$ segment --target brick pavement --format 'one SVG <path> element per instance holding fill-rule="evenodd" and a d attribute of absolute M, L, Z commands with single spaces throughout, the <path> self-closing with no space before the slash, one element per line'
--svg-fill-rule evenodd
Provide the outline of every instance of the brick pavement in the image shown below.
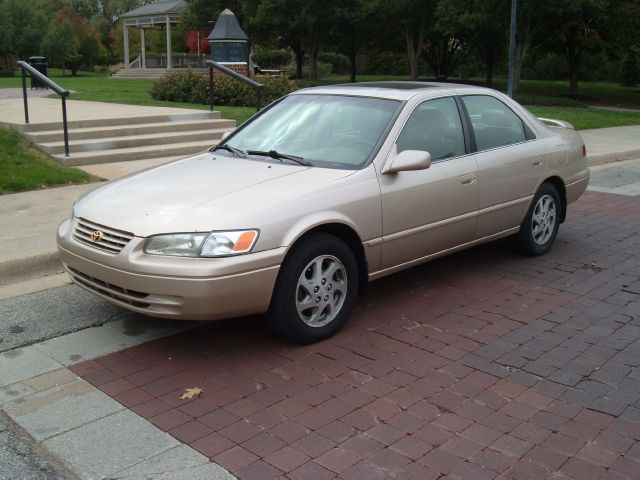
<path fill-rule="evenodd" d="M 289 344 L 271 335 L 258 317 L 216 323 L 185 333 L 141 345 L 71 367 L 73 371 L 138 414 L 243 479 L 325 479 L 546 478 L 636 478 L 640 477 L 640 224 L 640 198 L 589 192 L 572 208 L 551 253 L 541 258 L 525 258 L 512 254 L 504 241 L 490 244 L 375 282 L 343 331 L 330 340 L 306 347 Z M 204 391 L 198 399 L 179 400 L 183 389 L 198 386 Z"/>

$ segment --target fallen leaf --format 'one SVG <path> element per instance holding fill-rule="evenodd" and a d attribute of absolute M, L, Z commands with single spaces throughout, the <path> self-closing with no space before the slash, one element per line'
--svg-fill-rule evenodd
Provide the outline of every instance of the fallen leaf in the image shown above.
<path fill-rule="evenodd" d="M 191 399 L 194 397 L 199 397 L 199 396 L 203 391 L 203 390 L 197 387 L 193 387 L 195 388 L 191 388 L 185 389 L 185 390 L 179 398 L 179 399 L 183 400 L 184 399 Z"/>

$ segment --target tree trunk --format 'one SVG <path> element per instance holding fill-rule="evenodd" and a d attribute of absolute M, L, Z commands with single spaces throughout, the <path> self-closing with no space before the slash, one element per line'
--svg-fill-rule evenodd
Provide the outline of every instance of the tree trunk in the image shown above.
<path fill-rule="evenodd" d="M 578 93 L 579 70 L 575 65 L 571 65 L 570 68 L 570 94 L 573 95 L 577 95 Z"/>
<path fill-rule="evenodd" d="M 318 80 L 317 61 L 318 53 L 318 47 L 314 45 L 310 48 L 310 75 L 311 79 L 316 80 Z"/>
<path fill-rule="evenodd" d="M 522 66 L 524 62 L 528 48 L 528 41 L 517 41 L 514 62 L 514 77 L 513 88 L 514 92 L 518 91 L 521 75 L 522 70 Z"/>
<path fill-rule="evenodd" d="M 404 33 L 407 46 L 407 51 L 410 67 L 411 80 L 418 80 L 419 77 L 418 68 L 419 59 L 421 54 L 422 48 L 424 29 L 420 28 L 419 30 L 414 32 L 407 30 Z"/>
<path fill-rule="evenodd" d="M 351 83 L 356 83 L 356 56 L 357 52 L 354 50 L 352 50 L 349 55 L 350 69 L 350 79 Z"/>
<path fill-rule="evenodd" d="M 485 82 L 487 87 L 492 88 L 493 86 L 493 73 L 494 67 L 493 62 L 489 62 L 486 66 L 486 77 Z"/>
<path fill-rule="evenodd" d="M 582 49 L 576 28 L 572 28 L 567 34 L 566 39 L 566 57 L 568 62 L 569 68 L 570 92 L 571 95 L 576 95 L 578 92 L 578 84 L 580 73 L 581 59 Z"/>
<path fill-rule="evenodd" d="M 304 54 L 304 50 L 300 48 L 294 48 L 294 52 L 296 60 L 296 76 L 297 80 L 302 78 L 302 73 Z"/>

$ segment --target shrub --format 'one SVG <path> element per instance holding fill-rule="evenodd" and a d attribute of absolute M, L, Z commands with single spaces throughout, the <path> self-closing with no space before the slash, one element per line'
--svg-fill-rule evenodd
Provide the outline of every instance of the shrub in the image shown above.
<path fill-rule="evenodd" d="M 114 74 L 125 67 L 123 63 L 118 63 L 113 65 L 108 66 L 108 71 L 109 75 L 113 75 Z"/>
<path fill-rule="evenodd" d="M 197 73 L 190 69 L 183 70 L 174 70 L 169 72 L 159 79 L 155 81 L 150 92 L 151 97 L 157 100 L 201 104 L 207 104 L 209 101 L 209 84 L 208 80 L 204 75 Z"/>
<path fill-rule="evenodd" d="M 392 52 L 382 52 L 371 56 L 367 60 L 365 69 L 367 74 L 390 75 L 409 75 L 409 67 L 408 60 L 406 55 Z"/>
<path fill-rule="evenodd" d="M 349 72 L 349 60 L 347 56 L 343 54 L 332 52 L 325 52 L 318 55 L 318 62 L 332 65 L 332 72 L 340 74 L 344 74 Z"/>
<path fill-rule="evenodd" d="M 252 57 L 255 64 L 262 68 L 270 69 L 271 68 L 277 68 L 289 65 L 292 61 L 291 55 L 289 52 L 282 50 L 264 50 L 253 53 Z"/>
<path fill-rule="evenodd" d="M 231 77 L 226 75 L 216 77 L 215 86 L 215 102 L 220 105 L 237 106 L 254 106 L 256 103 L 256 93 L 253 88 Z M 296 83 L 283 76 L 277 76 L 259 75 L 254 77 L 254 80 L 265 85 L 263 89 L 261 101 L 262 105 L 266 105 L 281 97 L 290 93 L 297 89 Z"/>
<path fill-rule="evenodd" d="M 0 77 L 14 77 L 15 75 L 15 70 L 13 69 L 0 69 Z"/>
<path fill-rule="evenodd" d="M 331 64 L 325 63 L 318 61 L 317 64 L 317 73 L 318 79 L 329 77 L 333 72 Z M 296 74 L 296 68 L 295 64 L 287 66 L 287 74 L 289 78 L 294 78 Z M 311 78 L 310 72 L 309 65 L 304 65 L 302 72 L 302 78 Z"/>
<path fill-rule="evenodd" d="M 209 103 L 210 94 L 208 77 L 188 69 L 183 71 L 175 70 L 168 73 L 154 83 L 150 93 L 152 97 L 157 100 L 202 104 Z M 216 105 L 236 106 L 254 106 L 256 102 L 256 94 L 254 89 L 248 85 L 227 75 L 220 75 L 215 78 L 214 96 Z M 297 89 L 297 85 L 286 77 L 280 76 L 263 76 L 253 78 L 258 82 L 265 85 L 262 94 L 261 104 L 265 105 Z"/>
<path fill-rule="evenodd" d="M 528 59 L 523 65 L 522 78 L 528 78 L 540 80 L 563 80 L 568 78 L 568 68 L 566 60 L 564 57 L 556 53 L 551 52 L 546 54 L 541 57 Z"/>
<path fill-rule="evenodd" d="M 636 55 L 634 51 L 631 49 L 625 58 L 622 63 L 620 74 L 620 82 L 622 86 L 629 87 L 634 87 L 640 79 L 640 71 Z"/>

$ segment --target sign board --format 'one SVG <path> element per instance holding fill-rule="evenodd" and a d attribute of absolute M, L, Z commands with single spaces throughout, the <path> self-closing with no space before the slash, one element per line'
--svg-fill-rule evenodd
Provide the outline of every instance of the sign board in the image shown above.
<path fill-rule="evenodd" d="M 246 62 L 245 53 L 245 42 L 212 42 L 212 60 L 216 62 L 226 63 L 237 62 Z"/>

